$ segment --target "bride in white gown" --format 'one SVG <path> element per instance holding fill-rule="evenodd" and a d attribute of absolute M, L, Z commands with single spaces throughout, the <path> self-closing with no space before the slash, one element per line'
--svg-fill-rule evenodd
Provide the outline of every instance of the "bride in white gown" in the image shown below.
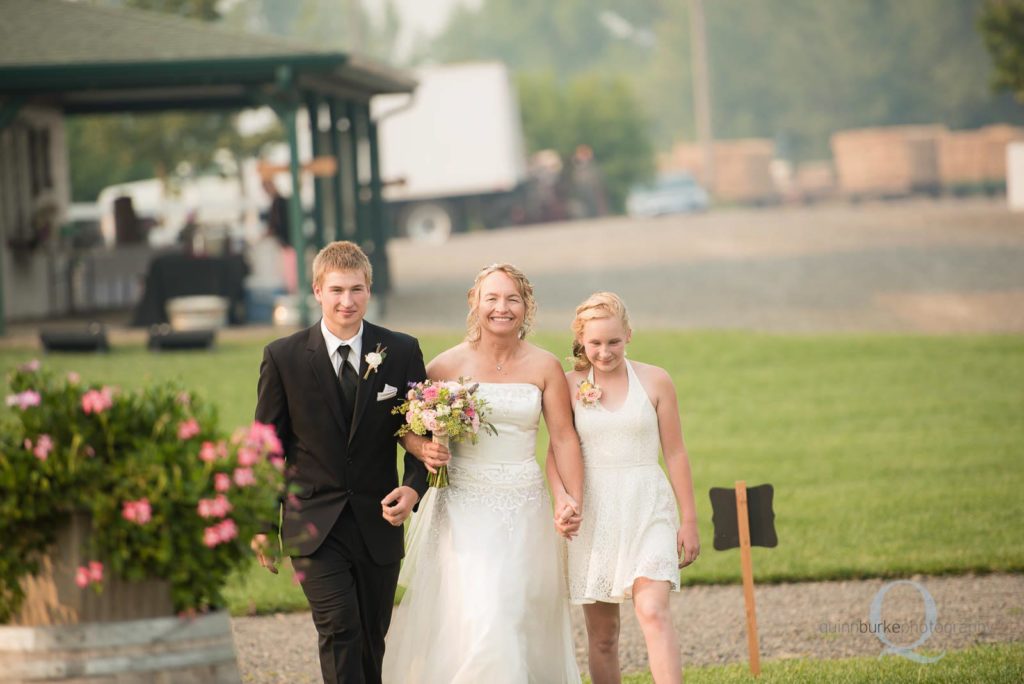
<path fill-rule="evenodd" d="M 524 341 L 535 309 L 531 286 L 522 273 L 509 265 L 495 265 L 481 270 L 470 293 L 467 341 L 441 354 L 427 366 L 431 379 L 473 378 L 481 383 L 478 392 L 491 405 L 486 419 L 496 427 L 497 435 L 480 432 L 478 443 L 453 445 L 448 488 L 428 490 L 411 522 L 405 562 L 398 582 L 406 592 L 394 615 L 384 659 L 383 681 L 433 684 L 493 682 L 555 684 L 580 681 L 572 638 L 565 574 L 564 545 L 557 535 L 572 536 L 579 527 L 582 468 L 579 445 L 572 423 L 569 388 L 556 357 Z M 548 462 L 547 472 L 555 502 L 555 517 L 535 455 L 538 421 L 543 411 L 555 457 Z M 441 464 L 443 459 L 426 462 L 430 468 Z"/>

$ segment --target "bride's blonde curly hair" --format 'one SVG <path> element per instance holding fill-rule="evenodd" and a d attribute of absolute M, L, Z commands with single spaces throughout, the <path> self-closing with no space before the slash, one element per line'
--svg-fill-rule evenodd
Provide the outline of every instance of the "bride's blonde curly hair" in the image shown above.
<path fill-rule="evenodd" d="M 611 292 L 595 292 L 576 308 L 575 317 L 571 325 L 574 336 L 571 360 L 576 371 L 584 371 L 589 369 L 591 364 L 586 355 L 582 339 L 584 326 L 588 321 L 607 318 L 617 318 L 622 325 L 628 336 L 631 332 L 627 308 L 624 301 L 616 294 Z"/>
<path fill-rule="evenodd" d="M 520 339 L 524 339 L 532 329 L 537 307 L 532 285 L 524 273 L 514 266 L 506 263 L 496 263 L 485 267 L 479 271 L 475 278 L 473 286 L 467 291 L 467 299 L 469 307 L 466 322 L 466 341 L 474 345 L 481 339 L 481 329 L 478 312 L 480 283 L 488 276 L 497 272 L 501 272 L 508 276 L 513 281 L 518 292 L 522 298 L 525 308 L 525 314 L 519 332 Z"/>

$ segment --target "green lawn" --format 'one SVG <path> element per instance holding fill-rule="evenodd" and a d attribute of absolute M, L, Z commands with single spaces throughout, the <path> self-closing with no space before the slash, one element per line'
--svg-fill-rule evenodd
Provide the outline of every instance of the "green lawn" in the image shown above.
<path fill-rule="evenodd" d="M 707 489 L 743 479 L 750 485 L 773 483 L 779 548 L 753 550 L 755 576 L 758 582 L 989 571 L 1024 571 L 1024 500 L 1024 337 L 785 336 L 747 333 L 639 332 L 630 348 L 630 357 L 666 366 L 676 380 L 694 473 L 704 550 L 699 561 L 684 573 L 684 582 L 733 582 L 739 579 L 738 551 L 714 552 Z M 44 357 L 48 366 L 80 372 L 84 379 L 131 386 L 153 379 L 173 378 L 204 393 L 219 405 L 223 428 L 245 423 L 252 417 L 262 343 L 224 343 L 211 353 L 150 353 L 140 348 L 117 349 L 110 354 Z M 229 591 L 233 611 L 268 610 L 305 605 L 300 591 L 284 575 L 275 577 L 259 571 L 237 579 Z M 460 338 L 454 333 L 421 337 L 427 359 Z M 567 335 L 539 334 L 536 342 L 563 357 L 569 352 Z M 30 350 L 2 349 L 0 363 L 5 368 L 38 355 Z"/>
<path fill-rule="evenodd" d="M 936 663 L 919 664 L 898 656 L 853 658 L 836 660 L 797 659 L 762 662 L 761 677 L 753 678 L 746 664 L 687 668 L 684 673 L 687 684 L 734 684 L 743 682 L 786 683 L 872 684 L 876 682 L 905 683 L 917 684 L 955 682 L 1015 683 L 1024 681 L 1024 643 L 977 646 L 963 651 L 949 652 Z M 650 684 L 654 681 L 648 673 L 623 676 L 623 684 Z"/>

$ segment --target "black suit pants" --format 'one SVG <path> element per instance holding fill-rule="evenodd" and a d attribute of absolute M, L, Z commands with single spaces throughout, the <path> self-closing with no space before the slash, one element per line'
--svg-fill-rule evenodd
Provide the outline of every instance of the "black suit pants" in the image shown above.
<path fill-rule="evenodd" d="M 302 587 L 310 604 L 313 620 L 319 636 L 319 654 L 324 684 L 380 684 L 385 638 L 390 623 L 400 566 L 400 562 L 381 566 L 373 562 L 350 507 L 346 506 L 321 546 L 310 556 L 293 558 L 293 564 L 297 571 L 304 573 Z"/>

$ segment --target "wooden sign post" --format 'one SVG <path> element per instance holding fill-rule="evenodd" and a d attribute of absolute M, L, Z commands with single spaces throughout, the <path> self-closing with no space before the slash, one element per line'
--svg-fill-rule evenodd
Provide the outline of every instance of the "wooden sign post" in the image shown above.
<path fill-rule="evenodd" d="M 738 529 L 746 615 L 749 658 L 751 672 L 755 677 L 760 675 L 759 643 L 757 627 L 752 565 L 748 507 L 747 502 L 747 491 L 745 481 L 736 481 L 735 486 Z"/>
<path fill-rule="evenodd" d="M 778 543 L 774 525 L 774 513 L 772 509 L 773 489 L 770 483 L 747 489 L 745 481 L 736 481 L 734 489 L 712 488 L 709 492 L 713 510 L 714 538 L 714 548 L 719 551 L 739 547 L 745 601 L 749 658 L 751 672 L 756 678 L 760 673 L 759 640 L 757 626 L 751 553 L 751 545 L 775 547 Z"/>

